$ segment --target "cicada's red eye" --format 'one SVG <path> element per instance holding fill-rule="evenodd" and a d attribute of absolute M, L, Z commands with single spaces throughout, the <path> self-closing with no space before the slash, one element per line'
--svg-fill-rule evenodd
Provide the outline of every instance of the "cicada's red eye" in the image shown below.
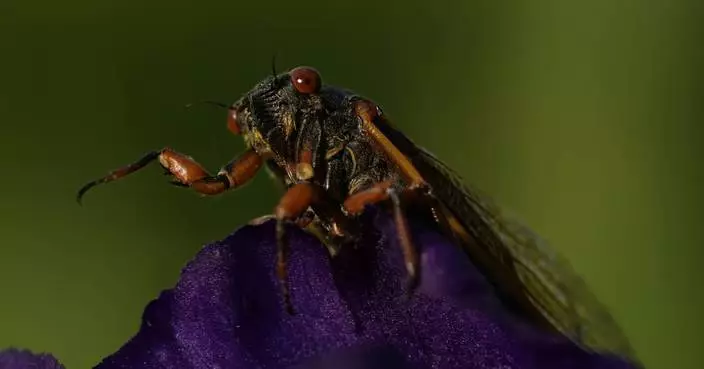
<path fill-rule="evenodd" d="M 241 133 L 240 125 L 239 124 L 237 114 L 237 110 L 233 109 L 228 109 L 227 127 L 233 134 L 238 135 Z"/>
<path fill-rule="evenodd" d="M 321 85 L 321 78 L 319 72 L 313 68 L 304 66 L 295 68 L 289 72 L 291 79 L 291 83 L 298 92 L 304 94 L 311 94 L 319 92 Z"/>

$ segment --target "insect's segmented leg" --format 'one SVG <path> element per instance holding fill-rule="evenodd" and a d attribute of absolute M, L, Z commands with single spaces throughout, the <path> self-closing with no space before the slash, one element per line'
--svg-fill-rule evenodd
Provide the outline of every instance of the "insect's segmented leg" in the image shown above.
<path fill-rule="evenodd" d="M 315 153 L 320 145 L 321 133 L 320 123 L 315 120 L 303 120 L 300 130 L 296 147 L 296 158 L 295 173 L 298 180 L 303 181 L 309 180 L 315 175 L 314 167 Z"/>
<path fill-rule="evenodd" d="M 386 200 L 390 197 L 388 191 L 392 184 L 392 181 L 385 181 L 374 184 L 372 187 L 356 193 L 348 197 L 343 203 L 343 207 L 348 214 L 353 215 L 357 215 L 363 212 L 364 208 L 368 205 L 375 204 Z"/>
<path fill-rule="evenodd" d="M 418 285 L 420 275 L 419 273 L 420 265 L 418 251 L 412 240 L 410 230 L 406 216 L 403 210 L 399 196 L 393 188 L 389 188 L 387 192 L 392 204 L 394 219 L 397 231 L 399 243 L 403 253 L 405 265 L 408 274 L 407 287 L 407 293 L 411 294 Z"/>
<path fill-rule="evenodd" d="M 375 121 L 383 119 L 377 106 L 368 100 L 358 100 L 355 104 L 355 112 L 361 120 L 363 130 L 367 136 L 371 138 L 391 162 L 395 164 L 408 184 L 408 190 L 404 192 L 404 196 L 408 191 L 412 194 L 419 191 L 424 194 L 429 193 L 429 186 L 407 156 L 402 153 L 376 125 Z M 348 210 L 359 210 L 359 204 L 379 202 L 389 198 L 392 202 L 395 221 L 400 244 L 402 249 L 408 275 L 408 292 L 411 293 L 417 285 L 419 280 L 419 259 L 417 249 L 413 243 L 405 214 L 403 212 L 399 196 L 390 185 L 381 184 L 369 190 L 374 192 L 361 193 L 357 194 L 357 198 L 348 198 L 345 204 Z M 386 190 L 380 192 L 385 186 Z M 386 197 L 381 193 L 386 192 Z"/>
<path fill-rule="evenodd" d="M 315 186 L 306 182 L 301 182 L 290 187 L 280 200 L 275 210 L 275 216 L 277 221 L 276 226 L 277 256 L 276 267 L 277 277 L 281 285 L 284 307 L 289 314 L 295 313 L 291 302 L 290 292 L 287 275 L 287 258 L 289 251 L 289 245 L 286 238 L 285 231 L 285 223 L 295 220 L 303 214 L 315 200 L 316 192 Z"/>
<path fill-rule="evenodd" d="M 262 166 L 263 162 L 261 157 L 253 149 L 249 149 L 229 162 L 219 171 L 217 176 L 213 177 L 209 176 L 197 181 L 191 183 L 191 187 L 200 192 L 206 193 L 200 190 L 198 186 L 206 186 L 208 181 L 222 184 L 222 187 L 217 187 L 215 194 L 226 190 L 240 187 L 253 178 Z"/>
<path fill-rule="evenodd" d="M 366 206 L 382 202 L 391 199 L 394 215 L 394 219 L 408 274 L 408 291 L 412 292 L 419 282 L 419 270 L 420 266 L 417 249 L 412 241 L 405 215 L 402 210 L 401 198 L 411 201 L 418 200 L 426 202 L 432 211 L 435 220 L 447 235 L 467 242 L 469 236 L 456 218 L 448 210 L 426 191 L 408 189 L 399 194 L 391 186 L 391 181 L 380 182 L 365 190 L 349 196 L 343 203 L 343 207 L 347 213 L 354 216 L 362 213 Z"/>
<path fill-rule="evenodd" d="M 375 104 L 367 100 L 359 100 L 355 102 L 355 110 L 357 115 L 361 118 L 363 130 L 377 145 L 390 161 L 396 165 L 412 191 L 405 191 L 403 196 L 419 196 L 427 201 L 433 212 L 435 218 L 438 223 L 443 224 L 449 223 L 447 219 L 447 213 L 443 211 L 442 207 L 432 195 L 428 184 L 407 156 L 402 153 L 377 126 L 376 122 L 384 122 L 384 118 Z"/>
<path fill-rule="evenodd" d="M 290 291 L 287 276 L 287 258 L 289 251 L 289 246 L 285 231 L 286 223 L 296 223 L 300 228 L 309 225 L 316 213 L 330 218 L 333 222 L 332 234 L 336 237 L 346 238 L 351 227 L 349 220 L 339 207 L 334 205 L 323 187 L 307 182 L 301 182 L 290 187 L 280 200 L 274 211 L 274 215 L 276 219 L 277 260 L 276 265 L 277 277 L 281 284 L 284 306 L 288 313 L 293 314 L 294 310 L 291 302 Z M 315 213 L 309 211 L 309 208 L 315 208 Z"/>
<path fill-rule="evenodd" d="M 348 214 L 352 215 L 356 215 L 361 213 L 367 205 L 376 204 L 387 200 L 391 200 L 392 210 L 398 236 L 398 240 L 404 257 L 405 266 L 408 274 L 407 289 L 407 293 L 412 293 L 418 284 L 420 263 L 417 249 L 412 240 L 411 234 L 406 216 L 403 210 L 399 193 L 392 186 L 392 181 L 380 182 L 365 190 L 359 192 L 348 197 L 343 203 L 343 207 Z M 415 191 L 408 189 L 402 194 L 406 195 Z"/>
<path fill-rule="evenodd" d="M 296 175 L 299 180 L 308 180 L 313 177 L 314 173 L 313 165 L 313 150 L 305 146 L 304 148 L 299 154 L 298 158 L 298 162 L 295 167 L 295 171 Z"/>
<path fill-rule="evenodd" d="M 229 189 L 238 187 L 245 183 L 255 175 L 261 166 L 262 161 L 260 156 L 250 149 L 224 166 L 215 177 L 210 175 L 203 167 L 190 157 L 168 148 L 150 152 L 135 162 L 124 167 L 118 169 L 99 179 L 89 182 L 80 189 L 76 199 L 80 203 L 85 193 L 96 185 L 110 182 L 124 177 L 143 168 L 153 161 L 158 160 L 168 173 L 174 176 L 176 180 L 170 183 L 177 185 L 192 188 L 203 195 L 216 195 Z"/>
<path fill-rule="evenodd" d="M 364 132 L 398 169 L 408 186 L 400 195 L 410 200 L 414 199 L 424 201 L 432 211 L 435 221 L 453 236 L 463 238 L 468 237 L 457 221 L 432 194 L 430 187 L 410 159 L 383 133 L 377 124 L 383 124 L 385 119 L 376 105 L 370 101 L 362 99 L 355 102 L 355 111 L 361 122 L 361 127 Z M 400 212 L 401 210 L 399 196 L 390 190 L 382 191 L 389 186 L 382 183 L 367 190 L 352 196 L 345 201 L 345 207 L 350 213 L 361 212 L 365 205 L 385 200 L 388 198 L 392 199 L 401 244 L 403 248 L 411 285 L 417 282 L 418 259 L 416 250 L 411 243 L 404 216 Z"/>

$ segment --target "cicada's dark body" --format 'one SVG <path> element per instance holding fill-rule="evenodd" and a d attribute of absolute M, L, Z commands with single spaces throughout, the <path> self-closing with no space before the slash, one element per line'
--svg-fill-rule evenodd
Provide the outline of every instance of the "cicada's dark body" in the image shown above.
<path fill-rule="evenodd" d="M 174 183 L 207 195 L 214 195 L 245 184 L 265 165 L 287 188 L 275 210 L 279 246 L 277 272 L 282 282 L 285 304 L 290 308 L 286 276 L 287 246 L 284 231 L 286 222 L 293 222 L 316 231 L 328 245 L 339 245 L 355 237 L 355 218 L 368 204 L 385 204 L 393 211 L 407 267 L 411 289 L 417 282 L 418 256 L 411 239 L 403 209 L 407 206 L 414 206 L 427 212 L 447 234 L 461 245 L 473 262 L 494 285 L 508 305 L 537 325 L 559 331 L 590 349 L 610 351 L 632 356 L 628 343 L 610 316 L 566 262 L 559 258 L 541 239 L 519 224 L 508 220 L 482 195 L 471 189 L 451 170 L 392 126 L 375 103 L 350 91 L 323 84 L 317 70 L 307 67 L 298 67 L 286 73 L 273 75 L 259 83 L 236 102 L 228 106 L 228 129 L 245 139 L 248 149 L 213 176 L 191 158 L 168 148 L 150 152 L 139 160 L 83 187 L 79 192 L 79 199 L 92 186 L 120 178 L 156 160 L 175 178 Z"/>

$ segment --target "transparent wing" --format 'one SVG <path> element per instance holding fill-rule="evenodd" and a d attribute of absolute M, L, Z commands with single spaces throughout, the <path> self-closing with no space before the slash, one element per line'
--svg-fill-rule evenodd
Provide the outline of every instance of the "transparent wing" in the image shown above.
<path fill-rule="evenodd" d="M 471 235 L 475 236 L 496 262 L 503 264 L 516 276 L 523 291 L 530 301 L 555 328 L 582 346 L 599 352 L 611 352 L 637 361 L 627 339 L 607 309 L 602 305 L 572 268 L 567 260 L 559 255 L 537 235 L 519 222 L 507 216 L 486 196 L 471 188 L 451 169 L 428 152 L 416 147 L 409 157 L 422 173 L 430 174 L 425 178 L 431 185 L 435 194 L 454 214 Z"/>

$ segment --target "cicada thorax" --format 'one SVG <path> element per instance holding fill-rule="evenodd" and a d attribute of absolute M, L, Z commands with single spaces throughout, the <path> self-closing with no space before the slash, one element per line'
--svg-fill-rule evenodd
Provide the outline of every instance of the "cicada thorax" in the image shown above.
<path fill-rule="evenodd" d="M 353 221 L 341 220 L 339 216 L 349 198 L 377 187 L 385 197 L 385 189 L 394 188 L 401 191 L 406 185 L 393 164 L 376 150 L 372 141 L 361 131 L 358 117 L 351 113 L 353 98 L 337 90 L 331 90 L 308 101 L 297 101 L 296 109 L 289 115 L 291 103 L 279 104 L 279 108 L 267 108 L 272 124 L 266 126 L 267 132 L 259 133 L 264 126 L 260 122 L 249 130 L 255 147 L 264 147 L 272 157 L 267 163 L 271 172 L 289 189 L 303 183 L 309 183 L 319 189 L 316 200 L 308 209 L 316 215 L 311 223 L 326 231 L 328 240 L 350 241 L 357 232 Z M 301 217 L 309 218 L 309 213 L 302 213 Z"/>

